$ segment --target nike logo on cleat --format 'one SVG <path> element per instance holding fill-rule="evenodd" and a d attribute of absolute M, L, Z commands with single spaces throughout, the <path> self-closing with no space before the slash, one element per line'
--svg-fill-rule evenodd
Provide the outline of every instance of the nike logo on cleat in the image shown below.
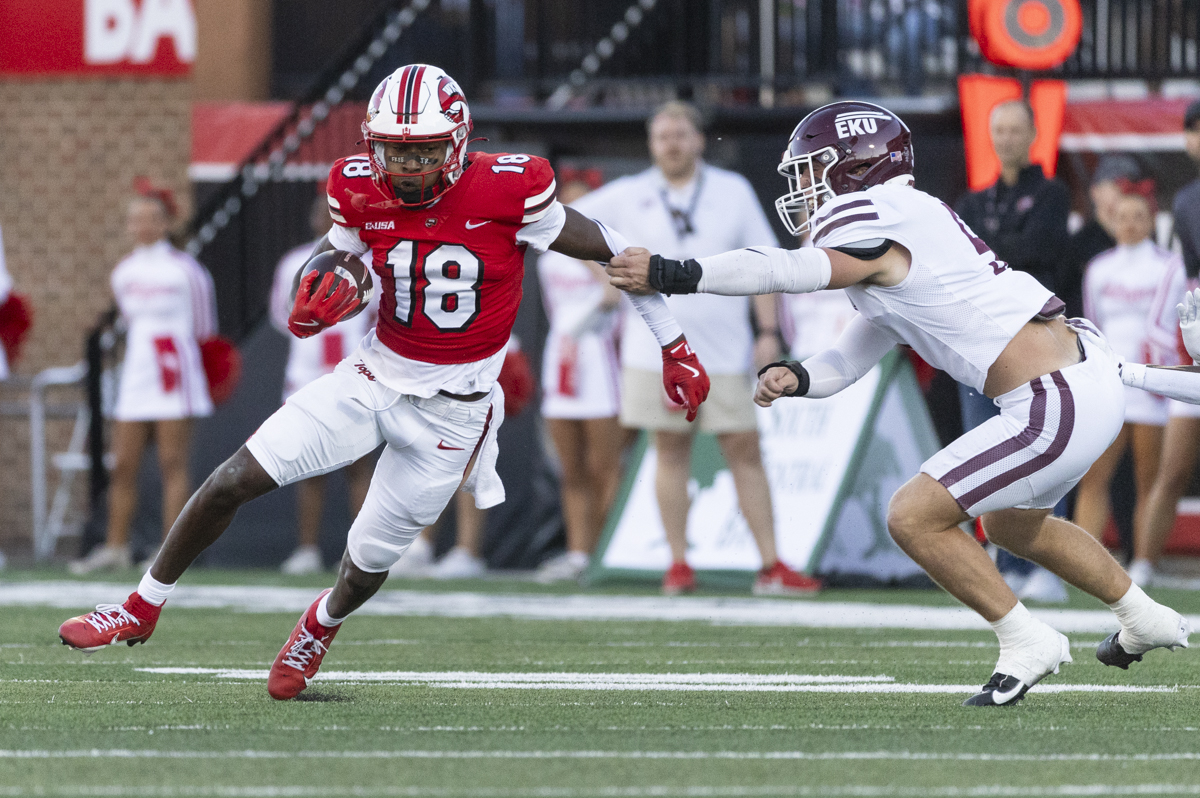
<path fill-rule="evenodd" d="M 1022 682 L 1017 681 L 1015 686 L 1011 689 L 1006 691 L 997 690 L 993 692 L 993 701 L 999 705 L 1006 704 L 1019 694 L 1022 690 L 1024 686 Z"/>
<path fill-rule="evenodd" d="M 437 448 L 441 450 L 465 451 L 465 449 L 461 447 L 457 447 L 447 446 L 443 440 L 438 442 Z"/>
<path fill-rule="evenodd" d="M 488 224 L 492 220 L 486 220 L 481 222 L 473 224 L 472 222 L 466 220 L 465 225 L 466 229 L 470 230 L 475 229 L 484 225 Z"/>

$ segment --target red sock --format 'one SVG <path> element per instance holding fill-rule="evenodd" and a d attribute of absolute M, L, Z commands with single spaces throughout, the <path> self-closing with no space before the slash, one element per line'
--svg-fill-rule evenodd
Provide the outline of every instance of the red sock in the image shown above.
<path fill-rule="evenodd" d="M 129 596 L 124 605 L 126 610 L 135 617 L 141 620 L 156 622 L 163 607 L 154 605 L 146 601 L 136 591 Z"/>

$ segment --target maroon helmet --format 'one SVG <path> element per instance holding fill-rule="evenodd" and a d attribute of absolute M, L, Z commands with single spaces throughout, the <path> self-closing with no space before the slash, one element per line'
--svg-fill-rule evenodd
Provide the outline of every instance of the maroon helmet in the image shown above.
<path fill-rule="evenodd" d="M 791 235 L 800 236 L 808 229 L 809 219 L 821 204 L 836 196 L 864 190 L 900 178 L 911 184 L 914 160 L 909 129 L 896 115 L 877 105 L 859 101 L 843 101 L 829 104 L 810 113 L 794 129 L 777 171 L 789 180 L 789 192 L 776 200 L 776 210 Z M 869 167 L 860 174 L 851 174 L 864 165 Z"/>

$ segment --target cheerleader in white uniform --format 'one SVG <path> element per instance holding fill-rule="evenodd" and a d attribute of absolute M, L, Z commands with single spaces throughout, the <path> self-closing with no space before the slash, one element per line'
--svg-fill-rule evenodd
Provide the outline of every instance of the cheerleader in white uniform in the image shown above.
<path fill-rule="evenodd" d="M 626 436 L 619 423 L 620 397 L 620 370 L 616 347 L 618 328 L 620 292 L 608 285 L 607 278 L 600 266 L 589 264 L 549 251 L 539 258 L 538 269 L 543 299 L 550 325 L 542 362 L 542 411 L 561 463 L 561 499 L 567 535 L 567 552 L 542 564 L 538 577 L 542 582 L 578 578 L 586 568 L 619 485 L 621 453 Z M 583 179 L 564 180 L 558 199 L 567 205 L 591 190 Z"/>
<path fill-rule="evenodd" d="M 163 484 L 163 529 L 168 531 L 191 494 L 188 467 L 192 419 L 210 415 L 213 408 L 198 343 L 216 334 L 216 309 L 212 277 L 196 260 L 169 244 L 166 236 L 176 216 L 172 193 L 143 184 L 127 210 L 126 232 L 136 247 L 113 271 L 110 283 L 126 329 L 125 353 L 113 417 L 113 449 L 115 461 L 110 484 L 108 532 L 105 545 L 70 567 L 77 574 L 131 565 L 128 530 L 137 506 L 137 475 L 144 446 L 152 439 L 156 441 Z"/>
<path fill-rule="evenodd" d="M 295 275 L 311 257 L 317 242 L 332 226 L 326 197 L 322 191 L 311 206 L 309 222 L 315 235 L 314 241 L 298 246 L 283 256 L 276 269 L 271 296 L 270 315 L 272 323 L 290 342 L 283 395 L 284 403 L 296 391 L 319 377 L 332 372 L 338 363 L 353 351 L 374 325 L 379 292 L 374 291 L 372 306 L 355 316 L 306 339 L 295 338 L 287 329 L 287 320 L 293 303 L 292 288 Z M 325 474 L 297 482 L 297 520 L 299 545 L 281 566 L 282 572 L 290 574 L 317 573 L 323 566 L 318 543 L 326 479 Z M 365 499 L 372 472 L 372 458 L 364 458 L 345 467 L 352 517 L 357 515 Z"/>
<path fill-rule="evenodd" d="M 1155 333 L 1157 316 L 1163 316 L 1160 286 L 1183 269 L 1179 257 L 1157 246 L 1153 240 L 1155 214 L 1153 181 L 1134 183 L 1119 181 L 1123 194 L 1116 207 L 1115 246 L 1090 261 L 1084 277 L 1084 313 L 1104 334 L 1115 352 L 1129 362 L 1161 362 Z M 1100 539 L 1110 516 L 1109 485 L 1125 449 L 1132 448 L 1136 496 L 1134 524 L 1139 527 L 1149 493 L 1157 474 L 1169 410 L 1168 399 L 1127 386 L 1125 423 L 1115 442 L 1093 465 L 1078 485 L 1074 522 Z"/>

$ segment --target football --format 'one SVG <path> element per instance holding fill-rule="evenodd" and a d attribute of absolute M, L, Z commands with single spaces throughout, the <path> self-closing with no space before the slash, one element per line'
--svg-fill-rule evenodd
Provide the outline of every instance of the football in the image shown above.
<path fill-rule="evenodd" d="M 361 259 L 352 253 L 338 250 L 330 250 L 319 254 L 308 261 L 297 275 L 293 294 L 306 274 L 313 270 L 319 274 L 314 284 L 314 290 L 321 281 L 325 273 L 332 272 L 356 287 L 358 295 L 358 305 L 343 320 L 352 318 L 361 312 L 368 305 L 373 293 L 373 282 L 369 271 Z M 335 280 L 334 287 L 334 291 L 337 285 Z"/>

